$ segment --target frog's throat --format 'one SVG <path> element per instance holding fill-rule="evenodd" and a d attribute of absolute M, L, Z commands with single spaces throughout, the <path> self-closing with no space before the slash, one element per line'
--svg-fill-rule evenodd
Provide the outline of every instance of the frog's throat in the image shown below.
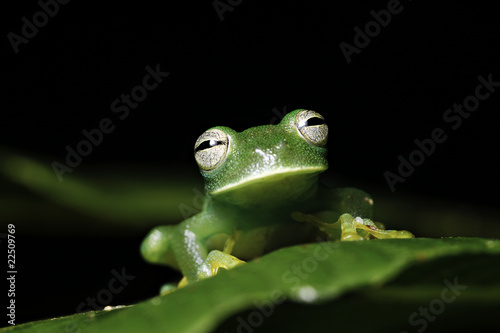
<path fill-rule="evenodd" d="M 299 175 L 312 174 L 318 174 L 326 170 L 328 168 L 324 166 L 310 166 L 312 167 L 285 168 L 281 168 L 257 174 L 242 178 L 240 181 L 224 186 L 214 191 L 210 192 L 210 195 L 215 195 L 234 190 L 239 187 L 243 187 L 255 182 L 261 182 L 266 180 L 266 178 L 271 179 L 279 177 Z"/>

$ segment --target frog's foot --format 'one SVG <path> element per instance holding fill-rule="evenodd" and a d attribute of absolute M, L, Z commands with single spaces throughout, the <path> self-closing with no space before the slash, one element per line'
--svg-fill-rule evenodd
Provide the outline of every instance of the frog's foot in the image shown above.
<path fill-rule="evenodd" d="M 311 223 L 318 227 L 321 231 L 325 232 L 331 239 L 350 240 L 364 240 L 372 238 L 384 239 L 397 238 L 414 238 L 413 234 L 407 231 L 391 230 L 385 230 L 383 224 L 374 222 L 369 219 L 364 219 L 360 217 L 354 217 L 349 214 L 342 214 L 336 223 L 326 223 L 319 219 L 313 215 L 294 212 L 291 217 L 300 222 L 306 222 Z"/>
<path fill-rule="evenodd" d="M 385 230 L 383 224 L 374 222 L 369 219 L 364 219 L 360 217 L 354 217 L 348 214 L 343 214 L 337 223 L 340 222 L 342 226 L 342 231 L 341 240 L 345 240 L 368 239 L 373 238 L 382 239 L 405 238 L 414 238 L 414 236 L 411 232 L 404 230 Z M 361 238 L 352 237 L 356 235 Z"/>
<path fill-rule="evenodd" d="M 198 272 L 198 280 L 213 276 L 218 273 L 219 268 L 230 269 L 241 264 L 245 263 L 245 262 L 225 252 L 217 250 L 212 250 L 208 255 L 204 263 Z M 185 286 L 188 285 L 188 279 L 184 276 L 177 285 L 173 283 L 169 283 L 162 286 L 160 292 L 161 295 L 165 295 Z"/>
<path fill-rule="evenodd" d="M 220 267 L 221 268 L 226 269 L 230 269 L 241 264 L 245 263 L 245 262 L 225 252 L 217 250 L 212 250 L 208 255 L 204 263 L 198 272 L 198 279 L 202 279 L 216 275 Z"/>
<path fill-rule="evenodd" d="M 208 255 L 198 272 L 198 280 L 213 276 L 217 274 L 219 268 L 230 269 L 241 264 L 245 263 L 245 262 L 229 254 L 229 253 L 217 250 L 212 250 Z M 184 276 L 177 285 L 171 283 L 163 285 L 160 292 L 161 295 L 164 295 L 183 287 L 188 286 L 188 279 Z"/>

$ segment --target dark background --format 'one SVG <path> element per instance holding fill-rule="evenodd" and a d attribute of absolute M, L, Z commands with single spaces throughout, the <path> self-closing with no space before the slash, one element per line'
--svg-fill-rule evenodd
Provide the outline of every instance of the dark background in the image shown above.
<path fill-rule="evenodd" d="M 100 163 L 133 164 L 139 163 L 164 167 L 184 165 L 196 175 L 197 170 L 192 157 L 192 147 L 198 135 L 211 126 L 224 125 L 240 130 L 276 121 L 276 110 L 313 109 L 324 115 L 330 127 L 329 145 L 331 170 L 338 178 L 353 179 L 358 188 L 365 183 L 391 194 L 383 175 L 385 171 L 397 172 L 398 155 L 408 156 L 416 147 L 413 140 L 429 138 L 433 128 L 442 127 L 449 136 L 404 183 L 397 184 L 393 197 L 402 192 L 453 200 L 457 203 L 496 207 L 498 198 L 492 192 L 498 182 L 498 110 L 500 90 L 494 93 L 455 131 L 442 120 L 444 111 L 475 92 L 479 74 L 486 78 L 491 73 L 494 81 L 500 81 L 500 67 L 498 63 L 498 11 L 478 3 L 459 4 L 449 1 L 401 1 L 402 9 L 348 64 L 339 46 L 342 41 L 352 45 L 356 26 L 362 29 L 373 18 L 369 11 L 386 9 L 388 1 L 352 2 L 280 2 L 244 1 L 224 13 L 222 22 L 211 1 L 199 2 L 118 3 L 108 4 L 72 1 L 59 7 L 59 12 L 15 53 L 7 37 L 8 32 L 21 33 L 23 15 L 30 20 L 41 7 L 36 1 L 24 1 L 2 12 L 2 90 L 0 122 L 0 144 L 29 155 L 49 156 L 63 162 L 66 144 L 74 147 L 83 137 L 81 130 L 96 128 L 102 118 L 111 118 L 116 127 L 75 171 Z M 112 270 L 127 266 L 127 273 L 136 276 L 131 285 L 113 299 L 112 304 L 128 304 L 153 296 L 171 271 L 145 264 L 139 256 L 137 248 L 145 234 L 125 238 L 117 236 L 68 238 L 28 233 L 18 239 L 18 322 L 75 313 L 78 304 L 107 286 Z M 110 109 L 111 102 L 142 82 L 147 66 L 154 67 L 171 74 L 121 121 Z"/>

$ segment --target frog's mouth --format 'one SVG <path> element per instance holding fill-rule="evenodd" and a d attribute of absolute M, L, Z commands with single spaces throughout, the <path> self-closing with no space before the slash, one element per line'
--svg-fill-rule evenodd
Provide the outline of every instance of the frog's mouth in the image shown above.
<path fill-rule="evenodd" d="M 227 185 L 214 191 L 209 193 L 214 198 L 227 201 L 233 204 L 246 205 L 263 204 L 267 203 L 276 205 L 275 204 L 280 201 L 292 202 L 309 196 L 316 188 L 318 175 L 327 169 L 324 167 L 303 167 L 299 168 L 282 168 L 246 177 L 233 184 Z"/>

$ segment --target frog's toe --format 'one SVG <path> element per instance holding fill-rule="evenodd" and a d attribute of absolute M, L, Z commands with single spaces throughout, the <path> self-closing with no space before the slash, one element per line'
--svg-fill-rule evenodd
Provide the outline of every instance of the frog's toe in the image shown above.
<path fill-rule="evenodd" d="M 198 273 L 198 278 L 201 279 L 216 275 L 220 267 L 221 268 L 226 269 L 230 269 L 241 264 L 245 263 L 245 262 L 225 252 L 217 250 L 213 250 L 208 254 L 207 258 Z"/>
<path fill-rule="evenodd" d="M 356 217 L 353 221 L 354 227 L 359 230 L 360 229 L 364 231 L 367 236 L 372 236 L 373 238 L 382 239 L 408 238 L 414 238 L 414 236 L 411 232 L 404 230 L 384 230 L 384 225 L 379 223 L 375 223 L 368 219 L 363 219 L 360 217 Z"/>
<path fill-rule="evenodd" d="M 343 241 L 348 241 L 361 240 L 365 239 L 365 238 L 361 236 L 356 233 L 343 233 L 340 240 Z"/>

